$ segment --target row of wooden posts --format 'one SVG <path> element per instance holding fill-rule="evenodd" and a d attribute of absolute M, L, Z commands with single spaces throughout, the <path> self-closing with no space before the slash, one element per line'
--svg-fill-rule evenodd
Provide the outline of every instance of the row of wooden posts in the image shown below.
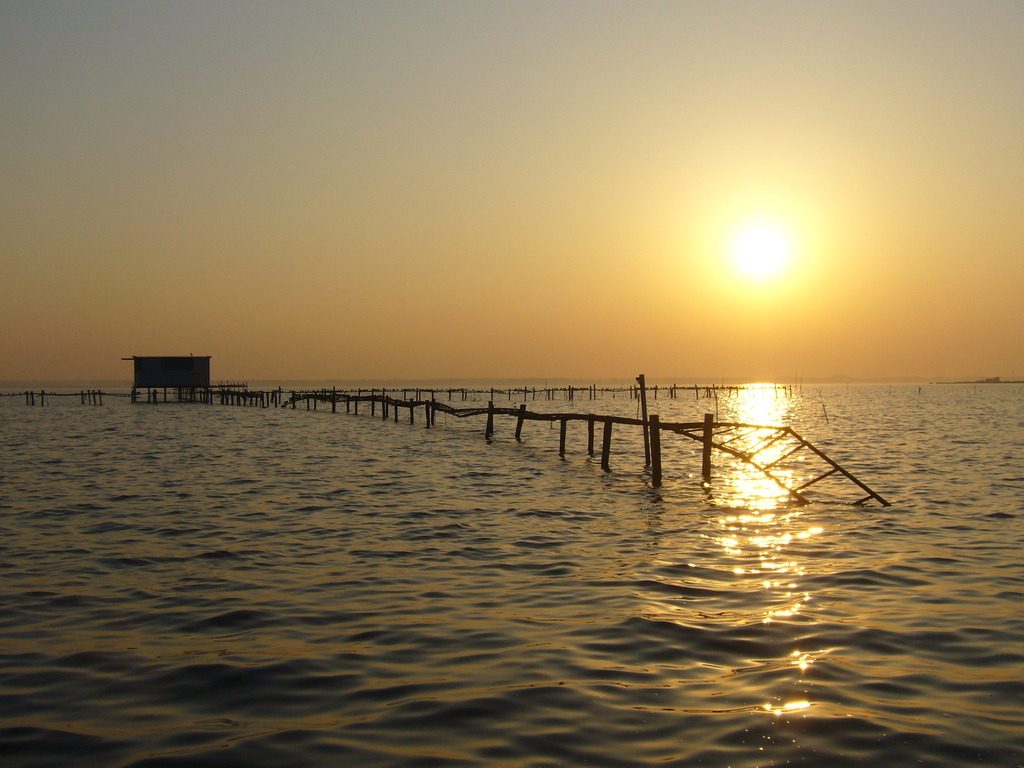
<path fill-rule="evenodd" d="M 321 404 L 329 404 L 334 413 L 343 402 L 347 413 L 359 414 L 361 403 L 375 417 L 379 405 L 382 418 L 400 420 L 400 410 L 408 409 L 409 424 L 415 424 L 417 408 L 423 408 L 425 426 L 432 429 L 438 412 L 461 418 L 486 415 L 485 439 L 492 440 L 495 416 L 510 416 L 516 418 L 515 439 L 520 440 L 525 421 L 560 422 L 559 455 L 565 457 L 568 422 L 583 421 L 587 424 L 587 451 L 591 457 L 596 455 L 596 427 L 601 424 L 601 468 L 609 472 L 613 428 L 616 424 L 642 427 L 646 469 L 650 468 L 652 485 L 660 487 L 663 481 L 661 439 L 666 430 L 702 443 L 701 477 L 705 485 L 711 481 L 713 449 L 727 453 L 761 470 L 796 502 L 805 503 L 804 489 L 833 475 L 844 477 L 868 494 L 854 504 L 875 500 L 888 507 L 886 500 L 790 428 L 716 422 L 714 414 L 706 413 L 701 422 L 661 422 L 658 415 L 648 413 L 648 393 L 657 396 L 658 387 L 648 390 L 644 375 L 639 375 L 635 387 L 608 389 L 575 387 L 542 389 L 478 390 L 455 388 L 442 390 L 404 389 L 340 390 L 336 388 L 290 392 L 286 400 L 282 388 L 267 391 L 249 390 L 240 384 L 202 388 L 132 389 L 130 394 L 85 390 L 78 393 L 23 392 L 27 405 L 45 405 L 49 397 L 79 397 L 83 404 L 102 404 L 104 396 L 130 397 L 132 402 L 158 403 L 172 401 L 244 406 L 297 408 L 300 402 L 314 411 Z M 541 413 L 528 411 L 525 402 L 515 408 L 495 406 L 495 395 L 507 392 L 509 397 L 522 394 L 524 400 L 539 393 L 551 400 L 556 392 L 564 392 L 568 401 L 584 391 L 593 399 L 599 392 L 626 393 L 639 400 L 639 418 L 573 413 Z M 802 450 L 807 450 L 825 465 L 825 472 L 795 486 L 788 485 L 773 470 L 782 460 Z M 465 401 L 473 394 L 490 394 L 486 407 L 458 407 L 448 404 L 457 399 Z M 736 441 L 758 430 L 765 435 L 757 448 L 741 449 Z M 789 443 L 781 458 L 763 462 L 758 456 L 764 449 Z M 776 386 L 776 394 L 792 394 L 789 386 Z M 668 387 L 669 397 L 675 397 L 684 388 Z M 702 388 L 717 397 L 717 387 Z M 437 394 L 447 394 L 447 402 L 438 399 Z"/>
<path fill-rule="evenodd" d="M 103 405 L 103 397 L 124 397 L 124 393 L 111 393 L 90 389 L 77 392 L 48 392 L 42 389 L 38 392 L 32 391 L 26 391 L 18 393 L 6 393 L 7 396 L 18 397 L 23 396 L 26 405 L 35 406 L 46 406 L 49 399 L 58 398 L 79 398 L 82 405 Z"/>
<path fill-rule="evenodd" d="M 129 394 L 121 392 L 105 392 L 91 389 L 78 392 L 48 392 L 44 390 L 6 393 L 6 396 L 23 396 L 27 406 L 46 406 L 48 399 L 66 397 L 80 397 L 82 404 L 101 405 L 104 397 L 129 397 L 132 403 L 187 402 L 254 405 L 268 407 L 282 404 L 284 389 L 252 390 L 241 384 L 195 387 L 132 388 Z M 460 400 L 464 402 L 486 394 L 491 402 L 500 398 L 530 400 L 553 400 L 562 396 L 571 402 L 581 398 L 593 400 L 604 394 L 614 397 L 621 394 L 637 399 L 641 397 L 641 389 L 637 384 L 626 387 L 568 386 L 563 387 L 530 387 L 475 389 L 469 388 L 392 388 L 341 390 L 336 388 L 311 391 L 354 394 L 361 397 L 365 391 L 371 395 L 394 393 L 396 400 L 400 391 L 402 400 L 423 400 L 428 396 L 432 400 L 445 396 L 448 401 Z M 661 395 L 675 400 L 685 393 L 692 393 L 695 399 L 718 398 L 720 393 L 729 396 L 744 390 L 745 386 L 723 385 L 672 385 L 666 386 L 654 385 L 647 390 L 648 397 L 655 400 Z M 776 395 L 793 396 L 793 385 L 772 385 Z"/>
<path fill-rule="evenodd" d="M 495 416 L 504 415 L 516 418 L 515 439 L 520 441 L 524 421 L 560 422 L 559 455 L 565 457 L 567 429 L 569 421 L 584 421 L 587 425 L 587 453 L 595 457 L 596 427 L 602 425 L 600 462 L 603 470 L 609 471 L 613 424 L 642 427 L 646 469 L 650 468 L 652 486 L 659 487 L 663 482 L 661 437 L 664 430 L 701 442 L 701 477 L 706 486 L 711 480 L 713 450 L 718 449 L 758 468 L 794 501 L 806 504 L 808 500 L 802 492 L 817 482 L 836 475 L 844 477 L 868 495 L 853 503 L 860 504 L 873 500 L 889 507 L 889 502 L 790 428 L 716 422 L 714 413 L 705 413 L 702 422 L 662 422 L 657 414 L 649 414 L 645 376 L 641 374 L 637 379 L 636 395 L 640 401 L 640 418 L 572 413 L 541 413 L 528 411 L 525 403 L 513 408 L 496 407 L 492 398 L 484 408 L 457 408 L 436 399 L 392 397 L 385 393 L 340 392 L 335 389 L 292 393 L 281 405 L 293 409 L 304 402 L 306 409 L 316 410 L 319 403 L 329 404 L 334 413 L 343 402 L 347 413 L 359 414 L 360 404 L 369 404 L 370 416 L 376 416 L 379 404 L 381 418 L 400 421 L 400 410 L 407 409 L 409 424 L 415 424 L 417 408 L 423 408 L 423 418 L 426 428 L 434 427 L 438 411 L 459 418 L 486 415 L 485 439 L 492 440 Z M 825 465 L 825 471 L 793 488 L 772 471 L 780 462 L 802 450 L 808 450 Z M 741 450 L 732 444 L 736 437 L 722 437 L 738 430 L 767 430 L 767 436 L 756 450 Z M 758 453 L 784 440 L 792 443 L 782 457 L 763 464 L 758 461 Z"/>
<path fill-rule="evenodd" d="M 371 416 L 376 416 L 379 404 L 381 418 L 400 422 L 400 410 L 408 410 L 408 424 L 416 424 L 416 409 L 423 408 L 423 420 L 427 429 L 435 426 L 438 411 L 461 418 L 486 415 L 485 438 L 489 440 L 493 437 L 495 415 L 508 415 L 516 418 L 515 440 L 521 440 L 524 421 L 560 422 L 559 455 L 565 457 L 567 426 L 570 421 L 584 421 L 587 425 L 587 455 L 595 456 L 595 435 L 597 423 L 602 425 L 601 453 L 601 467 L 609 472 L 613 424 L 642 426 L 645 437 L 645 466 L 650 467 L 653 485 L 659 486 L 662 482 L 660 435 L 662 428 L 677 432 L 680 427 L 694 428 L 701 425 L 705 433 L 702 464 L 702 476 L 706 482 L 710 481 L 711 473 L 712 431 L 714 424 L 714 414 L 706 414 L 701 424 L 662 424 L 656 414 L 635 418 L 589 414 L 530 413 L 524 403 L 514 408 L 497 407 L 492 399 L 488 401 L 486 408 L 455 408 L 435 399 L 409 398 L 398 398 L 374 391 L 366 394 L 331 390 L 295 392 L 283 403 L 284 407 L 296 408 L 300 402 L 308 409 L 316 410 L 319 403 L 330 404 L 332 412 L 337 412 L 339 402 L 344 404 L 346 413 L 360 414 L 360 404 L 369 405 Z M 640 407 L 646 411 L 646 402 Z"/>

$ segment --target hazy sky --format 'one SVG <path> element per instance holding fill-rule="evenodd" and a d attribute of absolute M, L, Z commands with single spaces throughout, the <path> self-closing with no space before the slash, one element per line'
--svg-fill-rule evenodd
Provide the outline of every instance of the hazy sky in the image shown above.
<path fill-rule="evenodd" d="M 264 378 L 632 377 L 776 379 L 828 376 L 1024 376 L 1024 1 L 521 2 L 230 2 L 0 1 L 0 380 L 129 378 L 128 354 L 212 354 L 214 378 Z M 780 274 L 754 283 L 732 268 L 728 243 L 751 221 L 769 222 L 788 240 L 789 262 Z"/>

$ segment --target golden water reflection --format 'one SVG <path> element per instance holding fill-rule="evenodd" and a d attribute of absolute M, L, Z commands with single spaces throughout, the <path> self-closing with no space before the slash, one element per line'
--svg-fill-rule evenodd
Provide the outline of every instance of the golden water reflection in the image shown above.
<path fill-rule="evenodd" d="M 789 502 L 791 498 L 789 492 L 757 467 L 737 459 L 718 468 L 714 481 L 714 500 L 724 506 L 758 510 L 773 510 Z M 761 384 L 739 389 L 730 397 L 723 401 L 719 421 L 762 426 L 783 426 L 787 424 L 792 407 L 791 399 L 787 392 L 772 385 Z M 780 460 L 791 447 L 784 441 L 773 441 L 772 431 L 741 429 L 727 436 L 734 448 L 750 453 L 756 451 L 757 462 L 764 466 Z M 785 484 L 792 485 L 793 471 L 791 467 L 773 467 L 773 473 Z"/>
<path fill-rule="evenodd" d="M 722 509 L 708 523 L 704 535 L 712 546 L 712 567 L 731 572 L 735 578 L 732 584 L 736 600 L 745 601 L 754 609 L 744 613 L 745 624 L 773 625 L 783 621 L 798 627 L 801 636 L 814 608 L 813 595 L 805 587 L 808 563 L 801 553 L 806 551 L 806 545 L 823 536 L 825 528 L 808 519 L 814 512 L 793 504 L 791 495 L 756 466 L 737 460 L 715 469 L 713 502 Z M 814 706 L 806 690 L 798 692 L 783 690 L 796 684 L 802 688 L 813 666 L 829 649 L 795 646 L 790 642 L 782 642 L 777 659 L 758 659 L 764 669 L 792 669 L 791 678 L 780 691 L 778 678 L 747 690 L 748 694 L 757 690 L 768 699 L 760 711 L 774 715 L 797 714 Z M 740 390 L 725 402 L 718 420 L 751 425 L 786 426 L 791 419 L 792 402 L 785 393 L 770 385 Z M 771 431 L 738 431 L 737 447 L 748 452 L 758 451 L 755 460 L 762 466 L 772 465 L 772 473 L 791 486 L 798 459 L 788 468 L 782 460 L 791 448 L 782 441 L 771 443 Z M 762 680 L 756 672 L 748 676 L 748 684 Z M 795 637 L 792 633 L 784 632 L 781 636 Z"/>

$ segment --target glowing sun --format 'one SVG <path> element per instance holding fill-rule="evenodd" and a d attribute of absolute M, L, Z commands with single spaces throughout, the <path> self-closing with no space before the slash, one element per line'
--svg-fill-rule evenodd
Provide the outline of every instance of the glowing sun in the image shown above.
<path fill-rule="evenodd" d="M 747 226 L 737 231 L 732 240 L 730 250 L 734 265 L 741 274 L 750 279 L 762 280 L 774 277 L 783 271 L 792 253 L 792 243 L 786 232 L 775 225 L 762 223 Z"/>

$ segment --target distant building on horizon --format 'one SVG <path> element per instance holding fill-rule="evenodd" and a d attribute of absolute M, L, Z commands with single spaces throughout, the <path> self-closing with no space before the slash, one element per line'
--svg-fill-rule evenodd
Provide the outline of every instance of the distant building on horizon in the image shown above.
<path fill-rule="evenodd" d="M 134 361 L 133 388 L 189 388 L 210 386 L 210 356 L 134 356 L 121 359 Z"/>

